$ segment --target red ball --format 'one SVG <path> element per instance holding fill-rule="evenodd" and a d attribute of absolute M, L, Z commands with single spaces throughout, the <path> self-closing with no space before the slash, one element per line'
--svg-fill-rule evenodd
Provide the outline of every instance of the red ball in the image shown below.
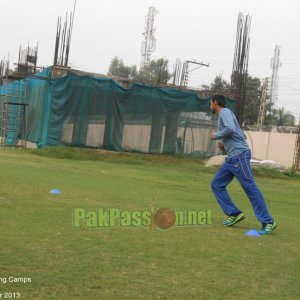
<path fill-rule="evenodd" d="M 173 210 L 169 208 L 161 208 L 155 213 L 154 218 L 155 223 L 159 228 L 164 229 L 168 229 L 172 227 L 175 224 L 176 220 L 176 216 Z"/>

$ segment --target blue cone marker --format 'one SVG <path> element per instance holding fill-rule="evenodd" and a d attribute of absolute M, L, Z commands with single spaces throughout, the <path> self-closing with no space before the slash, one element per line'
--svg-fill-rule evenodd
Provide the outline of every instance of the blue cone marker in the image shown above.
<path fill-rule="evenodd" d="M 61 191 L 58 189 L 53 189 L 49 192 L 52 194 L 57 194 L 55 195 L 61 194 Z"/>
<path fill-rule="evenodd" d="M 245 235 L 250 236 L 255 236 L 257 237 L 262 236 L 256 231 L 258 230 L 252 229 L 251 229 L 245 233 Z"/>

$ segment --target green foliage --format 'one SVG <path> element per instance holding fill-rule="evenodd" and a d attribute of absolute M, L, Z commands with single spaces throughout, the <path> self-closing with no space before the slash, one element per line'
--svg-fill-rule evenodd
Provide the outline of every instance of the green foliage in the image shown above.
<path fill-rule="evenodd" d="M 288 170 L 289 171 L 284 172 L 285 175 L 290 177 L 293 178 L 300 178 L 300 174 L 296 169 L 294 165 L 293 167 Z"/>
<path fill-rule="evenodd" d="M 260 102 L 261 90 L 261 83 L 259 78 L 248 76 L 247 79 L 247 87 L 246 100 L 244 112 L 244 118 L 247 124 L 253 124 L 257 122 L 258 115 Z M 212 93 L 230 94 L 231 90 L 231 84 L 224 80 L 220 75 L 215 77 L 214 81 L 208 86 L 203 84 L 202 88 L 208 90 Z"/>
<path fill-rule="evenodd" d="M 119 59 L 116 55 L 112 60 L 110 65 L 108 74 L 111 75 L 124 78 L 135 78 L 137 74 L 137 70 L 135 65 L 133 66 L 127 66 L 123 63 L 122 59 Z"/>
<path fill-rule="evenodd" d="M 217 167 L 204 167 L 204 159 L 199 158 L 199 155 L 195 156 L 159 154 L 153 154 L 121 152 L 108 151 L 95 149 L 78 148 L 63 146 L 57 147 L 53 146 L 43 148 L 26 150 L 31 153 L 40 156 L 59 159 L 89 161 L 101 161 L 133 165 L 154 165 L 161 164 L 170 165 L 175 164 L 178 166 L 184 166 L 194 170 L 196 170 L 210 174 L 216 173 Z M 293 178 L 300 179 L 299 173 L 293 168 L 286 172 L 282 172 L 273 168 L 259 167 L 253 167 L 254 173 L 257 177 L 269 178 L 286 179 Z"/>
<path fill-rule="evenodd" d="M 171 77 L 168 68 L 168 60 L 163 58 L 156 60 L 151 60 L 150 63 L 138 71 L 136 65 L 130 66 L 126 66 L 123 62 L 123 60 L 118 58 L 119 57 L 114 57 L 112 60 L 109 68 L 108 75 L 111 75 L 124 78 L 135 79 L 160 84 L 164 84 L 168 82 Z"/>
<path fill-rule="evenodd" d="M 258 117 L 261 102 L 262 88 L 261 81 L 259 78 L 248 75 L 247 79 L 246 88 L 246 100 L 244 108 L 244 116 L 245 124 L 250 125 L 256 124 Z M 283 107 L 281 108 L 274 108 L 274 105 L 268 101 L 266 108 L 266 115 L 264 125 L 285 126 L 295 126 L 295 117 L 289 112 L 285 111 Z M 220 76 L 216 76 L 213 82 L 209 85 L 203 85 L 202 88 L 208 90 L 212 93 L 230 94 L 230 84 Z"/>
<path fill-rule="evenodd" d="M 202 87 L 203 89 L 208 90 L 212 93 L 228 94 L 230 89 L 230 85 L 227 81 L 223 79 L 221 75 L 217 76 L 216 76 L 214 80 L 209 86 L 207 85 L 202 85 Z"/>
<path fill-rule="evenodd" d="M 255 77 L 248 76 L 247 78 L 246 91 L 246 102 L 244 108 L 244 119 L 247 125 L 248 124 L 254 124 L 257 122 L 259 111 L 261 99 L 261 82 L 259 78 Z"/>
<path fill-rule="evenodd" d="M 255 176 L 264 178 L 283 179 L 288 179 L 292 178 L 296 179 L 300 179 L 300 175 L 296 172 L 293 172 L 292 169 L 291 169 L 287 171 L 282 171 L 269 167 L 253 167 L 253 171 L 255 175 Z"/>
<path fill-rule="evenodd" d="M 53 146 L 43 148 L 26 150 L 33 154 L 40 156 L 52 158 L 69 160 L 96 161 L 103 161 L 115 163 L 134 164 L 142 164 L 146 165 L 151 164 L 184 164 L 188 163 L 191 165 L 203 166 L 203 161 L 193 157 L 177 155 L 159 154 L 147 154 L 136 152 L 137 153 L 123 152 L 118 152 L 94 149 L 81 148 L 77 148 L 64 146 Z"/>
<path fill-rule="evenodd" d="M 217 76 L 216 76 L 214 80 L 211 84 L 209 88 L 210 91 L 214 93 L 225 94 L 229 93 L 230 88 L 230 84 L 225 80 L 223 79 L 221 75 Z"/>
<path fill-rule="evenodd" d="M 265 119 L 265 125 L 284 126 L 295 126 L 295 117 L 289 112 L 285 111 L 284 107 L 280 108 L 271 108 L 271 112 L 267 114 L 266 118 Z"/>
<path fill-rule="evenodd" d="M 149 64 L 145 66 L 140 70 L 138 75 L 138 79 L 148 81 L 150 82 L 163 84 L 168 82 L 168 81 L 171 77 L 171 75 L 168 70 L 168 60 L 163 58 L 156 60 L 151 60 Z"/>

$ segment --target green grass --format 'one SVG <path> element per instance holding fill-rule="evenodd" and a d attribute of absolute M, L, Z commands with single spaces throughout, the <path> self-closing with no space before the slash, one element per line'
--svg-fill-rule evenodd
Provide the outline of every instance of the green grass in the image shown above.
<path fill-rule="evenodd" d="M 257 237 L 248 237 L 243 233 L 252 228 L 259 228 L 249 201 L 235 180 L 228 189 L 238 205 L 247 215 L 246 220 L 233 228 L 224 228 L 220 225 L 224 217 L 210 190 L 210 184 L 215 168 L 205 168 L 202 162 L 195 159 L 158 155 L 130 154 L 67 148 L 54 148 L 39 150 L 1 150 L 0 155 L 0 173 L 1 179 L 0 212 L 1 243 L 0 254 L 0 277 L 31 277 L 32 283 L 0 284 L 1 292 L 20 292 L 23 299 L 240 299 L 300 299 L 299 280 L 300 217 L 300 181 L 297 177 L 272 172 L 273 179 L 268 177 L 268 170 L 256 170 L 258 183 L 264 194 L 270 210 L 278 224 L 278 228 L 271 236 Z M 93 211 L 99 208 L 117 208 L 131 211 L 148 209 L 150 199 L 154 208 L 168 207 L 174 210 L 212 210 L 213 225 L 174 227 L 168 230 L 150 230 L 146 227 L 85 228 L 76 229 L 72 227 L 72 212 L 75 207 Z M 62 191 L 62 195 L 53 195 L 48 192 L 54 187 Z"/>

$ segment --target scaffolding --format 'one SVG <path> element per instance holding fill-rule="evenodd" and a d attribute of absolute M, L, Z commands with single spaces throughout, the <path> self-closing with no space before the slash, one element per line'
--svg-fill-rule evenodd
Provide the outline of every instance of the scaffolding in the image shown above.
<path fill-rule="evenodd" d="M 297 135 L 295 148 L 294 161 L 294 168 L 298 171 L 300 171 L 300 119 L 299 117 L 298 130 Z"/>
<path fill-rule="evenodd" d="M 268 78 L 265 78 L 264 81 L 262 89 L 262 93 L 261 100 L 258 117 L 257 124 L 257 129 L 258 131 L 262 131 L 263 128 L 266 111 L 268 88 L 269 83 Z"/>
<path fill-rule="evenodd" d="M 20 78 L 24 78 L 31 75 L 35 74 L 37 71 L 38 49 L 38 44 L 35 48 L 31 48 L 28 44 L 28 47 L 24 49 L 23 50 L 20 44 L 19 53 L 19 58 L 16 70 L 14 75 Z"/>
<path fill-rule="evenodd" d="M 1 138 L 0 145 L 2 149 L 8 146 L 18 147 L 22 148 L 26 148 L 27 117 L 27 110 L 28 104 L 26 104 L 26 80 L 21 81 L 16 81 L 7 83 L 3 86 L 4 90 L 4 94 L 1 95 L 0 121 L 1 131 Z"/>
<path fill-rule="evenodd" d="M 250 45 L 250 36 L 251 16 L 247 14 L 245 17 L 240 11 L 238 18 L 236 40 L 233 67 L 231 78 L 231 94 L 237 99 L 236 106 L 236 116 L 240 125 L 244 122 L 244 112 L 246 101 L 246 95 L 248 72 L 248 64 Z"/>

